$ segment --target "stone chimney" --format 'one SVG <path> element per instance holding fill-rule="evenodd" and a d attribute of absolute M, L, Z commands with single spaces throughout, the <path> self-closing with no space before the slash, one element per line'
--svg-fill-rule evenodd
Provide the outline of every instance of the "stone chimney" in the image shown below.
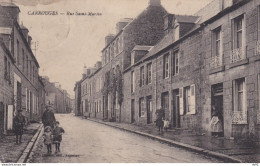
<path fill-rule="evenodd" d="M 106 36 L 105 39 L 105 44 L 106 46 L 114 39 L 115 35 L 111 34 L 110 34 Z"/>
<path fill-rule="evenodd" d="M 31 44 L 32 38 L 29 34 L 28 37 L 28 43 L 31 48 Z"/>
<path fill-rule="evenodd" d="M 95 66 L 98 70 L 99 69 L 102 67 L 102 62 L 100 61 L 98 61 Z"/>
<path fill-rule="evenodd" d="M 164 27 L 165 35 L 173 31 L 174 25 L 174 21 L 173 23 L 174 19 L 174 15 L 172 14 L 166 14 L 168 15 L 164 16 L 164 24 L 165 22 Z"/>
<path fill-rule="evenodd" d="M 115 33 L 119 33 L 127 24 L 133 20 L 132 18 L 123 18 L 125 19 L 121 19 L 116 25 L 116 30 L 117 32 Z"/>
<path fill-rule="evenodd" d="M 149 5 L 152 6 L 161 6 L 161 0 L 149 0 Z"/>
<path fill-rule="evenodd" d="M 21 30 L 24 36 L 28 43 L 28 35 L 29 31 L 23 24 L 22 22 L 21 26 Z"/>

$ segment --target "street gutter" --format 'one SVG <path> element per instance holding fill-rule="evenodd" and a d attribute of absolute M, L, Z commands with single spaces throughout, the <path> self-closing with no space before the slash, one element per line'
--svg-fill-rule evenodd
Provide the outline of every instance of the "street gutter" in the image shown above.
<path fill-rule="evenodd" d="M 38 129 L 38 130 L 34 136 L 32 137 L 31 141 L 30 141 L 20 157 L 17 162 L 18 163 L 26 163 L 28 158 L 29 158 L 30 154 L 31 154 L 32 150 L 38 142 L 41 134 L 43 133 L 43 124 L 41 124 Z"/>
<path fill-rule="evenodd" d="M 116 126 L 110 124 L 104 123 L 106 122 L 97 121 L 93 119 L 88 119 L 88 120 L 105 125 L 115 128 L 133 133 L 150 138 L 151 139 L 171 145 L 177 147 L 182 148 L 195 152 L 217 158 L 229 163 L 244 163 L 240 160 L 225 154 L 216 152 L 191 145 L 175 141 L 157 136 L 150 134 L 125 128 Z"/>

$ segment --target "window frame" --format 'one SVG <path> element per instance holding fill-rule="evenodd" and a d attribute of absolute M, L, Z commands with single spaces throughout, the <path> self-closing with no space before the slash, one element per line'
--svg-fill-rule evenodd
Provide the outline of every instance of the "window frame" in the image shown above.
<path fill-rule="evenodd" d="M 143 66 L 141 67 L 140 68 L 140 87 L 144 86 L 145 84 L 145 75 L 144 66 Z"/>
<path fill-rule="evenodd" d="M 145 117 L 145 102 L 144 97 L 140 97 L 142 98 L 139 98 L 139 117 L 142 117 L 140 118 Z"/>
<path fill-rule="evenodd" d="M 170 72 L 169 74 L 170 70 L 169 71 L 170 66 L 169 59 L 170 53 L 168 52 L 164 54 L 163 57 L 163 78 L 165 79 L 169 78 Z"/>
<path fill-rule="evenodd" d="M 151 62 L 147 64 L 147 84 L 151 84 L 152 82 L 152 62 Z"/>
<path fill-rule="evenodd" d="M 135 91 L 135 72 L 133 71 L 131 71 L 131 93 L 134 93 Z"/>
<path fill-rule="evenodd" d="M 179 49 L 171 51 L 173 52 L 172 55 L 173 53 L 172 58 L 172 75 L 175 76 L 179 74 L 179 56 L 180 58 L 179 53 L 180 55 Z"/>

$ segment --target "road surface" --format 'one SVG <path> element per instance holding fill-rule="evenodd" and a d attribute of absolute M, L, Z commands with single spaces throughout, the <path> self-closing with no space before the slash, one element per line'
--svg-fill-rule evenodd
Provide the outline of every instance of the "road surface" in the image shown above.
<path fill-rule="evenodd" d="M 191 163 L 223 162 L 220 160 L 182 149 L 167 145 L 151 139 L 104 125 L 74 116 L 71 114 L 56 114 L 56 119 L 60 122 L 60 126 L 64 128 L 65 132 L 61 145 L 61 153 L 57 154 L 54 153 L 54 145 L 53 148 L 53 154 L 49 155 L 46 154 L 47 148 L 42 144 L 43 140 L 42 137 L 31 162 L 38 163 L 119 163 Z"/>

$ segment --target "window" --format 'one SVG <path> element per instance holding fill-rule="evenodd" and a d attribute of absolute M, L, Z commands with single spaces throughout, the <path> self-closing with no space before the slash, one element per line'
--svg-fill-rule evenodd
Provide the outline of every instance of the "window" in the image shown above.
<path fill-rule="evenodd" d="M 164 78 L 168 78 L 169 76 L 169 53 L 166 53 L 163 58 L 163 76 Z"/>
<path fill-rule="evenodd" d="M 235 97 L 234 95 L 235 101 L 235 109 L 234 111 L 244 112 L 246 108 L 246 103 L 245 98 L 246 100 L 245 96 L 246 98 L 245 89 L 245 79 L 243 78 L 241 79 L 239 79 L 235 81 Z"/>
<path fill-rule="evenodd" d="M 85 87 L 86 87 L 85 92 L 87 95 L 88 91 L 88 90 L 87 86 L 88 87 L 86 82 Z"/>
<path fill-rule="evenodd" d="M 4 57 L 4 69 L 5 73 L 4 71 L 4 77 L 7 81 L 11 81 L 10 78 L 10 63 L 7 59 L 7 57 Z"/>
<path fill-rule="evenodd" d="M 232 123 L 235 124 L 247 124 L 247 104 L 246 89 L 245 78 L 241 78 L 234 81 L 233 82 L 234 93 L 233 94 L 233 110 Z"/>
<path fill-rule="evenodd" d="M 26 67 L 27 77 L 29 74 L 29 69 L 28 56 L 26 56 Z"/>
<path fill-rule="evenodd" d="M 212 57 L 216 56 L 220 56 L 222 53 L 222 48 L 221 33 L 221 27 L 219 27 L 212 31 Z"/>
<path fill-rule="evenodd" d="M 142 87 L 145 83 L 145 77 L 144 70 L 144 66 L 140 68 L 140 87 Z"/>
<path fill-rule="evenodd" d="M 131 92 L 134 93 L 135 91 L 135 74 L 133 70 L 131 73 Z"/>
<path fill-rule="evenodd" d="M 19 57 L 20 59 L 19 54 L 19 49 L 20 51 L 19 45 L 19 41 L 17 39 L 17 64 L 20 65 L 20 60 Z"/>
<path fill-rule="evenodd" d="M 145 106 L 144 102 L 144 98 L 140 98 L 139 101 L 139 117 L 144 117 L 145 115 L 145 111 L 144 104 Z"/>
<path fill-rule="evenodd" d="M 119 52 L 119 37 L 116 41 L 116 56 Z"/>
<path fill-rule="evenodd" d="M 172 75 L 177 75 L 179 72 L 179 51 L 174 51 L 172 59 Z"/>
<path fill-rule="evenodd" d="M 242 15 L 234 19 L 234 23 L 233 36 L 234 37 L 233 40 L 234 41 L 233 45 L 234 49 L 235 49 L 239 48 L 244 47 L 244 43 L 243 43 L 245 39 L 245 37 L 243 36 L 245 32 L 244 31 L 244 16 Z"/>
<path fill-rule="evenodd" d="M 150 84 L 152 81 L 152 63 L 148 63 L 150 64 L 147 64 L 147 84 Z"/>
<path fill-rule="evenodd" d="M 22 50 L 22 69 L 24 73 L 25 65 L 25 59 L 24 50 Z"/>
<path fill-rule="evenodd" d="M 176 24 L 174 31 L 175 37 L 175 41 L 179 40 L 180 29 L 178 24 L 177 26 Z"/>
<path fill-rule="evenodd" d="M 191 114 L 195 114 L 196 112 L 196 108 L 195 95 L 196 97 L 195 92 L 195 86 L 194 84 L 183 88 L 181 88 L 179 89 L 180 95 L 179 94 L 180 111 L 180 115 Z"/>

